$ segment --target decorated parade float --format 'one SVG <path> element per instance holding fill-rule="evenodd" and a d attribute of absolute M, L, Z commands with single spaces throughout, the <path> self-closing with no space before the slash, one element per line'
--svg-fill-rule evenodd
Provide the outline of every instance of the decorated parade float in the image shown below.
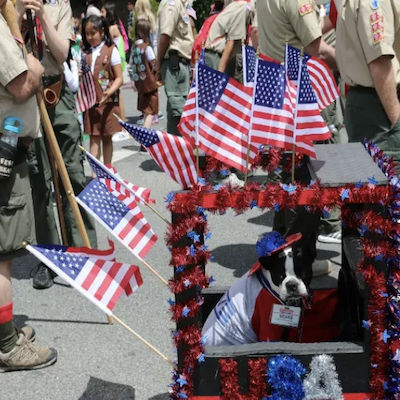
<path fill-rule="evenodd" d="M 366 143 L 367 152 L 361 143 L 338 145 L 315 145 L 317 160 L 306 161 L 310 176 L 308 182 L 297 182 L 288 189 L 285 185 L 272 183 L 264 185 L 248 183 L 244 188 L 222 187 L 214 191 L 207 186 L 169 195 L 168 207 L 172 215 L 172 224 L 167 231 L 167 245 L 171 250 L 171 264 L 174 268 L 174 279 L 169 283 L 176 300 L 170 301 L 172 314 L 177 326 L 173 339 L 178 351 L 178 361 L 172 386 L 172 398 L 191 398 L 199 400 L 236 399 L 261 399 L 270 395 L 272 399 L 341 399 L 343 392 L 344 399 L 394 399 L 399 397 L 399 379 L 400 355 L 399 344 L 398 264 L 399 260 L 397 231 L 399 184 L 391 161 L 371 143 Z M 266 209 L 291 208 L 300 204 L 314 211 L 340 207 L 342 212 L 342 264 L 337 284 L 322 288 L 311 289 L 313 298 L 322 299 L 314 313 L 303 328 L 303 336 L 299 343 L 287 342 L 266 342 L 235 346 L 210 347 L 201 332 L 203 323 L 228 288 L 214 286 L 205 272 L 205 267 L 211 255 L 206 243 L 211 236 L 207 213 L 222 214 L 231 207 L 236 213 L 250 212 L 254 208 Z M 336 295 L 336 303 L 332 309 L 332 290 Z M 302 309 L 303 315 L 310 311 Z"/>

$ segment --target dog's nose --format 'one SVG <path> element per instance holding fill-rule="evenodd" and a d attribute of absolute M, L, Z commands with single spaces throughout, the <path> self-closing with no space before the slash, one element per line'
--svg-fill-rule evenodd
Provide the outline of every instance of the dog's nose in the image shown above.
<path fill-rule="evenodd" d="M 290 281 L 286 283 L 286 287 L 289 292 L 293 292 L 297 290 L 298 286 L 298 284 L 296 282 Z"/>

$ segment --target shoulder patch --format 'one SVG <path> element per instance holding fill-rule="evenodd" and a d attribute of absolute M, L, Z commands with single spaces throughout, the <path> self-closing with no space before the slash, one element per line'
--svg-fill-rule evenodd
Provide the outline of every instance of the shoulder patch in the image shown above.
<path fill-rule="evenodd" d="M 371 0 L 370 5 L 371 9 L 374 10 L 378 9 L 379 7 L 379 0 Z"/>
<path fill-rule="evenodd" d="M 374 33 L 373 36 L 373 43 L 374 45 L 380 43 L 380 42 L 384 41 L 384 37 L 382 33 L 382 32 L 379 31 L 379 32 Z"/>
<path fill-rule="evenodd" d="M 299 12 L 301 16 L 303 16 L 309 13 L 313 12 L 313 7 L 311 3 L 307 3 L 299 7 Z"/>

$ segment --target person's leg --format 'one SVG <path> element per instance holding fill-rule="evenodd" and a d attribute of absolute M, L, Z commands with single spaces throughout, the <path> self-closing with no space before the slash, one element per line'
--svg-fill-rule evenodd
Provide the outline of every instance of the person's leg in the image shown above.
<path fill-rule="evenodd" d="M 11 272 L 11 261 L 4 262 L 0 262 L 0 353 L 9 353 L 16 345 L 18 338 L 13 322 L 13 310 L 12 295 Z"/>
<path fill-rule="evenodd" d="M 100 143 L 101 145 L 101 137 L 99 136 L 95 136 L 91 135 L 90 138 L 90 154 L 97 158 L 99 160 L 100 160 L 101 154 Z"/>
<path fill-rule="evenodd" d="M 144 127 L 148 129 L 150 129 L 151 128 L 154 116 L 149 114 L 144 114 Z"/>
<path fill-rule="evenodd" d="M 190 87 L 190 73 L 189 66 L 181 62 L 179 63 L 179 67 L 176 71 L 171 68 L 169 60 L 164 60 L 162 67 L 162 77 L 167 98 L 167 132 L 179 136 L 180 134 L 177 127 L 179 123 L 183 110 L 184 105 L 186 102 Z"/>
<path fill-rule="evenodd" d="M 102 136 L 103 155 L 104 163 L 105 164 L 112 164 L 113 148 L 112 136 Z"/>
<path fill-rule="evenodd" d="M 60 101 L 55 110 L 55 117 L 53 126 L 56 133 L 57 139 L 70 180 L 75 195 L 79 195 L 86 185 L 86 178 L 84 168 L 84 155 L 80 148 L 82 145 L 82 138 L 79 128 L 79 123 L 76 117 L 75 110 L 75 102 L 74 97 L 68 88 L 64 87 L 62 93 Z M 62 201 L 66 225 L 68 245 L 76 247 L 83 246 L 83 242 L 76 224 L 75 218 L 69 203 L 69 199 L 64 190 L 63 185 L 61 185 Z M 97 240 L 94 221 L 85 210 L 80 209 L 82 217 L 89 239 L 91 247 L 97 248 Z"/>

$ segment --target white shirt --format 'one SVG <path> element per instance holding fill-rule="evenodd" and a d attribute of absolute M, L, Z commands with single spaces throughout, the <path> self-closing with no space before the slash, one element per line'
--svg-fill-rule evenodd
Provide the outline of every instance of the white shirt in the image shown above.
<path fill-rule="evenodd" d="M 145 54 L 148 61 L 149 62 L 154 61 L 156 57 L 153 49 L 151 46 L 147 46 Z M 135 41 L 135 45 L 137 46 L 144 43 L 142 39 L 138 39 L 140 40 Z"/>
<path fill-rule="evenodd" d="M 92 75 L 94 72 L 95 63 L 100 53 L 102 48 L 105 43 L 106 42 L 102 42 L 99 46 L 96 47 L 92 47 L 92 62 L 91 67 Z M 119 55 L 118 49 L 114 46 L 111 57 L 111 64 L 112 68 L 114 66 L 122 63 L 120 53 Z"/>

